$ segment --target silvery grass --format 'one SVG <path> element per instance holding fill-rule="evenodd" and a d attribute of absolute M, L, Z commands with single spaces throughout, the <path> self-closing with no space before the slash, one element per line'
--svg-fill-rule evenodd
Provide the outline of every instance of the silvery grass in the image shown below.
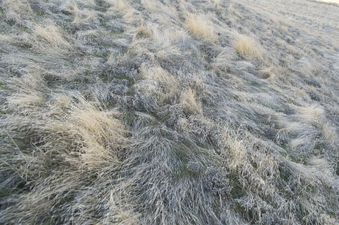
<path fill-rule="evenodd" d="M 223 0 L 166 1 L 78 0 L 71 1 L 3 0 L 0 4 L 0 64 L 1 137 L 0 146 L 0 224 L 162 224 L 166 225 L 211 224 L 338 224 L 338 137 L 339 113 L 338 68 L 339 46 L 334 37 L 339 31 L 336 7 L 305 1 L 286 1 L 282 3 L 263 0 L 254 2 L 245 0 L 234 2 Z"/>

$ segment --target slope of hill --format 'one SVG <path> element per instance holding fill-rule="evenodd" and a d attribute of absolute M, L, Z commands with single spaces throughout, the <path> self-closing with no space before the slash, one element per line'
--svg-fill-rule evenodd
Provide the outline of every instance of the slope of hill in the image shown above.
<path fill-rule="evenodd" d="M 339 0 L 319 0 L 319 2 L 332 3 L 334 3 L 339 4 Z"/>
<path fill-rule="evenodd" d="M 339 192 L 339 10 L 338 6 L 303 0 L 241 0 L 237 1 L 213 0 L 1 0 L 0 6 L 0 224 L 118 224 L 122 225 L 147 224 L 182 225 L 231 224 L 314 224 L 329 225 L 338 224 Z"/>

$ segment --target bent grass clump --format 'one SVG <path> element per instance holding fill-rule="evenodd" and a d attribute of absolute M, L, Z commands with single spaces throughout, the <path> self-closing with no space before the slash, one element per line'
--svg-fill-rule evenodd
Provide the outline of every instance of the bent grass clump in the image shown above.
<path fill-rule="evenodd" d="M 59 193 L 77 193 L 81 195 L 80 187 L 87 182 L 92 182 L 93 177 L 104 172 L 108 168 L 114 168 L 121 165 L 119 156 L 127 145 L 126 130 L 123 124 L 116 118 L 118 114 L 114 111 L 104 111 L 94 104 L 87 101 L 82 96 L 76 96 L 72 99 L 65 95 L 59 95 L 49 103 L 44 102 L 45 107 L 39 108 L 20 102 L 21 111 L 26 110 L 29 115 L 14 115 L 6 119 L 9 134 L 16 150 L 12 152 L 2 151 L 4 159 L 0 164 L 1 171 L 9 172 L 6 165 L 11 164 L 11 168 L 15 168 L 15 173 L 8 177 L 15 182 L 23 182 L 31 188 L 32 192 L 20 194 L 18 198 L 20 209 L 14 209 L 10 205 L 0 217 L 0 220 L 15 221 L 18 216 L 28 222 L 35 224 L 41 220 L 45 222 L 51 212 L 49 209 L 57 204 L 69 204 L 67 198 L 71 197 L 67 194 L 62 197 Z M 32 141 L 26 144 L 16 141 L 22 138 Z M 13 134 L 14 130 L 19 130 L 21 135 Z M 42 207 L 30 207 L 36 204 Z M 14 210 L 18 213 L 16 214 L 9 213 Z M 56 221 L 61 221 L 61 218 L 55 218 Z"/>
<path fill-rule="evenodd" d="M 80 99 L 81 103 L 76 105 L 72 110 L 68 123 L 72 124 L 76 131 L 83 139 L 84 147 L 81 151 L 81 157 L 85 167 L 90 168 L 95 168 L 103 166 L 111 166 L 112 163 L 117 164 L 119 160 L 117 158 L 118 152 L 121 151 L 126 143 L 125 137 L 126 133 L 124 126 L 120 121 L 114 118 L 116 112 L 109 112 L 99 111 L 96 107 L 82 99 Z"/>
<path fill-rule="evenodd" d="M 185 25 L 189 32 L 196 38 L 201 39 L 208 42 L 216 42 L 218 38 L 215 32 L 213 25 L 209 20 L 208 18 L 202 15 L 190 14 L 186 17 L 185 24 Z"/>
<path fill-rule="evenodd" d="M 246 59 L 252 60 L 256 59 L 257 60 L 262 60 L 263 58 L 263 52 L 262 48 L 258 42 L 251 38 L 243 35 L 239 35 L 241 36 L 238 36 L 234 43 L 234 47 L 238 55 Z"/>
<path fill-rule="evenodd" d="M 189 88 L 181 93 L 180 101 L 183 107 L 184 111 L 185 112 L 189 114 L 198 114 L 202 112 L 202 108 L 201 105 L 196 98 L 196 93 L 190 88 Z"/>
<path fill-rule="evenodd" d="M 142 24 L 142 25 L 138 27 L 135 33 L 136 33 L 135 36 L 137 38 L 149 38 L 151 37 L 153 33 L 151 29 L 148 27 Z"/>
<path fill-rule="evenodd" d="M 153 67 L 149 67 L 145 65 L 143 65 L 140 69 L 141 74 L 143 78 L 144 79 L 148 80 L 152 80 L 158 82 L 162 88 L 165 96 L 165 98 L 173 98 L 176 94 L 178 91 L 179 84 L 176 78 L 168 72 L 166 71 L 162 68 L 158 66 Z"/>
<path fill-rule="evenodd" d="M 53 24 L 49 24 L 45 26 L 43 26 L 37 25 L 34 30 L 35 35 L 42 40 L 52 47 L 56 48 L 65 49 L 69 49 L 72 47 L 71 46 L 65 39 L 60 29 L 60 28 Z"/>

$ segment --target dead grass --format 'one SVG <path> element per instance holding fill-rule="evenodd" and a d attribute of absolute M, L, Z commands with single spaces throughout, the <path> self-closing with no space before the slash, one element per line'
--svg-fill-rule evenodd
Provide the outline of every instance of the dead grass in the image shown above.
<path fill-rule="evenodd" d="M 28 2 L 29 1 L 23 0 L 24 1 L 18 0 L 3 0 L 1 4 L 4 9 L 6 9 L 5 11 L 6 19 L 16 21 L 17 23 L 21 23 L 23 18 L 28 18 L 31 16 L 32 12 L 32 10 Z"/>
<path fill-rule="evenodd" d="M 43 80 L 41 76 L 37 70 L 33 70 L 31 73 L 27 74 L 21 78 L 14 78 L 10 80 L 8 85 L 11 89 L 16 91 L 14 94 L 8 97 L 8 102 L 9 108 L 14 109 L 18 108 L 23 110 L 27 107 L 36 107 L 40 105 L 44 102 L 44 97 L 40 90 L 44 88 L 44 84 Z"/>
<path fill-rule="evenodd" d="M 108 11 L 110 14 L 114 15 L 117 13 L 121 15 L 122 15 L 125 20 L 126 21 L 130 23 L 131 22 L 138 20 L 138 18 L 136 18 L 135 12 L 136 12 L 132 6 L 127 1 L 121 0 L 109 0 L 108 2 L 111 6 Z M 138 22 L 140 22 L 139 20 Z"/>
<path fill-rule="evenodd" d="M 291 1 L 247 0 L 231 1 L 231 11 L 227 0 L 185 1 L 128 0 L 12 1 L 5 0 L 0 3 L 0 127 L 0 224 L 70 224 L 155 225 L 258 224 L 334 225 L 338 208 L 337 188 L 338 178 L 338 103 L 337 96 L 338 84 L 335 35 L 338 16 L 333 5 Z"/>
<path fill-rule="evenodd" d="M 19 93 L 12 96 L 8 99 L 9 106 L 12 108 L 31 107 L 29 106 L 34 107 L 38 106 L 42 104 L 44 99 L 42 95 L 40 93 L 34 92 L 30 92 L 32 93 Z"/>
<path fill-rule="evenodd" d="M 182 105 L 185 112 L 191 114 L 197 114 L 202 112 L 202 108 L 200 103 L 198 102 L 195 91 L 190 88 L 189 88 L 181 93 L 180 101 Z"/>
<path fill-rule="evenodd" d="M 110 0 L 109 3 L 112 4 L 112 5 L 117 11 L 124 12 L 128 11 L 129 7 L 130 7 L 126 1 L 120 0 Z"/>
<path fill-rule="evenodd" d="M 66 41 L 60 28 L 53 24 L 50 24 L 42 26 L 38 25 L 37 25 L 34 30 L 35 35 L 39 38 L 43 40 L 45 42 L 51 47 L 63 49 L 69 49 L 72 47 L 71 46 L 68 41 Z"/>
<path fill-rule="evenodd" d="M 152 37 L 153 32 L 152 31 L 150 28 L 143 24 L 137 28 L 135 34 L 136 32 L 135 37 L 138 38 L 148 38 Z"/>
<path fill-rule="evenodd" d="M 211 42 L 215 42 L 219 39 L 218 38 L 214 30 L 214 26 L 213 25 L 206 16 L 194 14 L 190 14 L 186 17 L 185 24 L 185 25 L 188 31 L 196 38 L 201 39 L 205 41 Z"/>
<path fill-rule="evenodd" d="M 238 55 L 246 59 L 252 60 L 256 59 L 258 60 L 262 60 L 263 58 L 263 52 L 262 48 L 258 42 L 247 36 L 241 35 L 239 36 L 238 36 L 234 43 L 234 47 Z"/>
<path fill-rule="evenodd" d="M 315 105 L 312 105 L 304 107 L 300 107 L 297 109 L 300 114 L 301 118 L 305 121 L 316 125 L 320 125 L 325 119 L 324 111 L 322 107 L 314 104 Z"/>
<path fill-rule="evenodd" d="M 143 77 L 143 79 L 156 81 L 157 82 L 161 85 L 167 98 L 173 98 L 178 92 L 179 83 L 178 82 L 176 78 L 168 72 L 163 69 L 164 68 L 158 67 L 148 67 L 144 65 L 144 66 L 141 67 L 141 74 Z"/>
<path fill-rule="evenodd" d="M 327 141 L 331 144 L 334 145 L 337 141 L 338 143 L 338 137 L 335 127 L 328 122 L 323 124 L 322 125 L 322 133 Z"/>
<path fill-rule="evenodd" d="M 80 99 L 81 103 L 76 105 L 72 110 L 68 123 L 72 124 L 74 126 L 75 132 L 81 135 L 84 145 L 81 155 L 83 166 L 86 168 L 96 168 L 104 166 L 108 166 L 113 163 L 118 164 L 117 153 L 125 146 L 123 146 L 126 142 L 125 136 L 126 132 L 121 122 L 116 119 L 112 119 L 115 115 L 111 112 L 106 112 L 100 111 L 95 107 L 83 99 Z"/>
<path fill-rule="evenodd" d="M 229 157 L 231 157 L 230 163 L 232 163 L 229 165 L 231 169 L 235 170 L 237 169 L 246 163 L 247 158 L 246 153 L 246 146 L 244 145 L 242 140 L 239 140 L 235 139 L 227 134 L 224 135 L 223 140 L 226 145 L 225 150 L 227 153 Z"/>

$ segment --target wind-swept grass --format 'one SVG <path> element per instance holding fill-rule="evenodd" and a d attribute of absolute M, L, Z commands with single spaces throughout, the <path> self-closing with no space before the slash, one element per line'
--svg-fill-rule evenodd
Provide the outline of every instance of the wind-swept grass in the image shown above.
<path fill-rule="evenodd" d="M 2 0 L 0 4 L 0 155 L 0 224 L 44 224 L 183 225 L 259 224 L 337 225 L 338 199 L 338 69 L 336 62 L 338 45 L 334 37 L 338 27 L 338 14 L 334 6 L 304 1 L 248 1 L 208 0 L 204 1 L 108 0 L 37 1 L 29 0 Z"/>

